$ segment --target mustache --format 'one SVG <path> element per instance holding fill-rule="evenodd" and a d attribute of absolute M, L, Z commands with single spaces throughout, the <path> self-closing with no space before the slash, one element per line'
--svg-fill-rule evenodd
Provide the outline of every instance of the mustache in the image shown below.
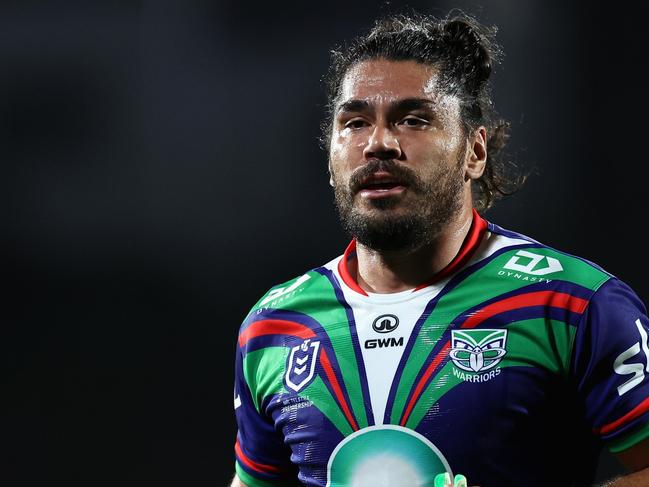
<path fill-rule="evenodd" d="M 406 167 L 397 163 L 393 160 L 377 160 L 375 159 L 368 162 L 353 173 L 350 178 L 349 185 L 350 191 L 354 194 L 358 192 L 363 186 L 365 181 L 377 172 L 388 172 L 397 182 L 415 190 L 421 187 L 421 183 L 420 179 L 413 171 Z"/>

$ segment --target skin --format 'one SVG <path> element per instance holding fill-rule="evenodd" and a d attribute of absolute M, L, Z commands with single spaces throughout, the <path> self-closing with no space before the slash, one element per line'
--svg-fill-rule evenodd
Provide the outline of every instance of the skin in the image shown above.
<path fill-rule="evenodd" d="M 405 166 L 424 180 L 452 173 L 459 160 L 461 182 L 458 195 L 459 205 L 451 219 L 422 245 L 402 250 L 378 251 L 357 242 L 357 265 L 350 269 L 361 288 L 372 293 L 391 293 L 411 289 L 428 280 L 452 261 L 459 250 L 472 222 L 471 181 L 480 177 L 484 171 L 487 155 L 487 135 L 484 126 L 467 133 L 462 127 L 458 98 L 439 93 L 437 69 L 412 61 L 391 61 L 379 59 L 360 63 L 349 70 L 343 81 L 331 139 L 330 154 L 331 186 L 348 185 L 353 174 L 371 161 L 392 160 Z M 360 191 L 353 195 L 354 209 L 369 217 L 381 219 L 386 211 L 396 216 L 419 210 L 423 202 L 407 188 L 390 192 L 394 205 L 378 207 L 375 202 L 383 197 L 376 193 L 368 195 Z M 631 473 L 606 484 L 611 487 L 630 487 L 649 486 L 649 440 L 645 440 L 616 456 Z M 423 110 L 394 110 L 399 101 L 414 98 L 431 102 Z M 361 109 L 346 110 L 345 103 L 353 100 L 366 102 Z M 247 487 L 236 475 L 230 487 Z"/>

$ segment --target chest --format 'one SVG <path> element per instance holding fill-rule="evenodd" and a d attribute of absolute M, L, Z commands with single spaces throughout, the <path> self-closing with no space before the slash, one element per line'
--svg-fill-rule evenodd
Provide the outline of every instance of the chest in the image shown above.
<path fill-rule="evenodd" d="M 557 406 L 563 398 L 574 330 L 550 316 L 537 316 L 526 319 L 501 313 L 487 318 L 472 310 L 457 313 L 454 307 L 430 309 L 430 299 L 410 302 L 350 306 L 345 320 L 320 321 L 321 325 L 309 339 L 295 338 L 285 349 L 285 356 L 272 358 L 277 367 L 262 367 L 275 375 L 268 383 L 282 381 L 284 388 L 268 402 L 266 411 L 291 447 L 298 462 L 306 469 L 320 469 L 309 474 L 326 478 L 335 459 L 355 464 L 354 471 L 374 470 L 388 474 L 368 459 L 378 456 L 388 462 L 406 466 L 404 471 L 390 469 L 402 476 L 411 471 L 426 471 L 428 476 L 439 470 L 450 469 L 468 455 L 477 456 L 514 448 L 523 435 L 537 434 L 538 424 L 556 425 Z M 370 463 L 360 466 L 356 460 L 362 450 Z"/>

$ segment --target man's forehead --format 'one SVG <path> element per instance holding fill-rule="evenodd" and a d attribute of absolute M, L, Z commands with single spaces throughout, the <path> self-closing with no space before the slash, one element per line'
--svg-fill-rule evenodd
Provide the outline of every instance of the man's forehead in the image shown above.
<path fill-rule="evenodd" d="M 350 100 L 362 100 L 371 105 L 394 104 L 404 99 L 426 99 L 439 105 L 446 96 L 439 88 L 439 76 L 437 68 L 414 61 L 392 61 L 381 59 L 364 61 L 353 66 L 348 70 L 342 82 L 337 105 L 340 106 Z"/>

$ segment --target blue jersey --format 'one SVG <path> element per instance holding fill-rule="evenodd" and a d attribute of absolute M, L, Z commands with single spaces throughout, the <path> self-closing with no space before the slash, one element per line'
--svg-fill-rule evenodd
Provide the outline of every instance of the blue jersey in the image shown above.
<path fill-rule="evenodd" d="M 591 485 L 601 445 L 617 453 L 649 437 L 649 322 L 644 305 L 627 285 L 595 265 L 484 221 L 475 213 L 472 227 L 457 257 L 432 280 L 412 290 L 390 294 L 365 293 L 354 280 L 355 246 L 353 241 L 341 257 L 271 290 L 254 306 L 240 328 L 236 357 L 235 404 L 238 432 L 235 448 L 237 474 L 249 486 L 283 485 L 342 486 L 432 486 L 436 473 L 466 474 L 470 484 L 485 487 Z"/>

